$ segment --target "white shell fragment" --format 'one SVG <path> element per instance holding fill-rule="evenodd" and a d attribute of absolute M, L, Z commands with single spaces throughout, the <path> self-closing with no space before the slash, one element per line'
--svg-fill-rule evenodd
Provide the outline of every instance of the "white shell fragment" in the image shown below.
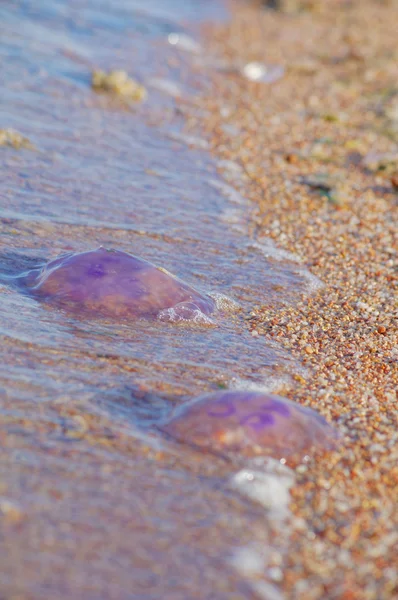
<path fill-rule="evenodd" d="M 283 67 L 276 65 L 272 66 L 268 66 L 260 62 L 254 61 L 246 64 L 242 69 L 242 73 L 248 80 L 256 82 L 268 83 L 272 83 L 278 80 L 284 76 L 285 71 Z"/>

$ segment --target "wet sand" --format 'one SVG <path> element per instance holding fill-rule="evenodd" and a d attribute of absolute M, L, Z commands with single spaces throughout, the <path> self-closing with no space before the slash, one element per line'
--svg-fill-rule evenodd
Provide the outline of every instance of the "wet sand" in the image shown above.
<path fill-rule="evenodd" d="M 279 561 L 278 546 L 286 543 L 287 533 L 259 504 L 246 497 L 231 478 L 241 467 L 239 454 L 233 461 L 174 442 L 152 427 L 170 414 L 173 408 L 198 394 L 234 385 L 274 384 L 303 372 L 301 365 L 269 338 L 261 347 L 246 328 L 244 310 L 218 315 L 214 326 L 184 327 L 174 323 L 91 318 L 49 305 L 18 286 L 18 276 L 67 251 L 80 252 L 104 245 L 141 256 L 174 273 L 202 291 L 226 294 L 248 309 L 264 291 L 274 304 L 293 303 L 302 292 L 312 290 L 317 282 L 307 271 L 267 245 L 269 257 L 247 237 L 244 200 L 223 182 L 201 136 L 187 139 L 180 130 L 186 114 L 199 114 L 195 95 L 206 86 L 206 72 L 192 73 L 192 56 L 169 44 L 168 34 L 183 31 L 182 21 L 199 23 L 200 18 L 216 18 L 218 7 L 213 2 L 203 3 L 204 14 L 193 1 L 150 2 L 154 13 L 134 9 L 141 3 L 83 1 L 76 4 L 61 1 L 30 8 L 25 2 L 2 3 L 0 56 L 4 73 L 0 112 L 7 143 L 1 147 L 0 245 L 0 596 L 9 599 L 107 599 L 183 600 L 194 597 L 212 600 L 246 600 L 257 597 L 246 574 L 241 574 L 240 552 L 253 545 L 271 549 Z M 121 98 L 92 90 L 92 71 L 123 70 L 148 90 L 147 100 L 129 105 Z M 34 149 L 14 142 L 28 138 Z M 23 136 L 10 143 L 9 130 Z M 287 471 L 287 486 L 293 476 Z"/>
<path fill-rule="evenodd" d="M 221 58 L 240 65 L 252 61 L 285 66 L 285 76 L 271 85 L 248 81 L 235 75 L 214 74 L 210 93 L 203 98 L 203 106 L 212 113 L 205 123 L 215 156 L 239 163 L 247 173 L 238 190 L 252 201 L 251 227 L 253 237 L 270 236 L 279 247 L 302 256 L 305 264 L 325 283 L 324 289 L 292 308 L 270 307 L 266 298 L 260 298 L 247 323 L 251 331 L 277 340 L 309 368 L 309 375 L 282 390 L 288 397 L 317 409 L 338 424 L 346 439 L 338 454 L 299 469 L 299 479 L 293 490 L 292 509 L 297 519 L 279 582 L 287 598 L 324 599 L 389 599 L 398 597 L 397 552 L 398 548 L 397 325 L 397 190 L 394 183 L 398 166 L 397 156 L 385 167 L 386 153 L 397 153 L 398 132 L 397 39 L 398 2 L 361 2 L 343 3 L 323 2 L 317 9 L 289 15 L 236 2 L 231 24 L 206 30 L 209 47 Z M 329 187 L 316 186 L 320 175 L 328 177 Z"/>

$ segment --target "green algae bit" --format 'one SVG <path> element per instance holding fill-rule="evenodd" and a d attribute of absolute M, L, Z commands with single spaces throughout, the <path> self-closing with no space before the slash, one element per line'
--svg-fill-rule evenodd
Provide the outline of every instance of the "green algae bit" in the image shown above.
<path fill-rule="evenodd" d="M 121 70 L 114 70 L 107 73 L 100 70 L 94 70 L 92 74 L 92 87 L 95 91 L 108 93 L 128 99 L 137 102 L 143 101 L 147 95 L 146 89 L 136 81 L 129 77 L 125 71 Z"/>
<path fill-rule="evenodd" d="M 18 132 L 12 129 L 8 128 L 9 129 L 0 129 L 0 146 L 10 147 L 18 150 L 21 149 L 27 149 L 34 150 L 35 148 L 28 138 L 24 137 Z"/>

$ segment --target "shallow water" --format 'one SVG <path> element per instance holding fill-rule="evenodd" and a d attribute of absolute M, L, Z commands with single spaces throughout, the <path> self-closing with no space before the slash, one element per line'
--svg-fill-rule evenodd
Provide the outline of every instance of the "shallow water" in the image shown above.
<path fill-rule="evenodd" d="M 182 113 L 195 112 L 195 89 L 206 81 L 206 72 L 190 69 L 190 54 L 168 42 L 168 35 L 181 32 L 198 39 L 201 21 L 228 18 L 225 8 L 211 1 L 158 0 L 144 3 L 132 1 L 104 2 L 82 0 L 71 2 L 2 2 L 0 9 L 0 61 L 3 74 L 0 107 L 0 128 L 13 128 L 29 138 L 36 150 L 0 147 L 2 182 L 0 193 L 0 405 L 2 444 L 0 506 L 9 535 L 5 537 L 1 574 L 3 593 L 38 598 L 223 598 L 250 598 L 254 591 L 231 565 L 238 550 L 252 543 L 266 544 L 274 525 L 264 523 L 264 512 L 228 485 L 232 467 L 160 438 L 150 427 L 166 416 L 174 405 L 205 391 L 251 385 L 272 389 L 303 368 L 269 339 L 251 337 L 243 318 L 259 303 L 293 302 L 302 292 L 310 292 L 318 283 L 290 257 L 279 253 L 270 243 L 249 238 L 246 222 L 250 208 L 242 197 L 221 179 L 204 141 L 184 137 Z M 45 304 L 20 291 L 14 277 L 64 252 L 94 249 L 101 245 L 132 253 L 162 266 L 204 293 L 222 294 L 238 303 L 241 310 L 219 314 L 211 327 L 139 320 L 134 322 L 82 317 Z M 89 88 L 92 69 L 124 69 L 148 88 L 148 98 L 144 104 L 129 105 Z M 14 502 L 19 519 L 8 519 L 4 502 Z M 178 102 L 169 92 L 174 85 L 182 92 Z M 234 165 L 223 165 L 240 176 Z"/>

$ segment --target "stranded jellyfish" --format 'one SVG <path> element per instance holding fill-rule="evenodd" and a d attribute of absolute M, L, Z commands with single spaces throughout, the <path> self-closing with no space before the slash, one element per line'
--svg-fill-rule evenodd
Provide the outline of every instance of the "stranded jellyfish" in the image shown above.
<path fill-rule="evenodd" d="M 25 280 L 27 286 L 35 296 L 47 301 L 55 303 L 66 308 L 87 312 L 97 315 L 123 317 L 155 317 L 164 311 L 171 308 L 179 313 L 191 315 L 195 311 L 208 316 L 214 309 L 215 303 L 211 298 L 201 294 L 166 271 L 142 259 L 120 251 L 110 250 L 101 247 L 93 251 L 65 254 L 50 262 L 41 268 L 28 273 Z"/>
<path fill-rule="evenodd" d="M 192 402 L 178 408 L 172 418 L 161 426 L 162 430 L 179 441 L 190 443 L 202 448 L 221 453 L 240 453 L 250 456 L 263 454 L 278 458 L 301 457 L 312 448 L 322 450 L 334 449 L 338 434 L 321 415 L 314 411 L 284 398 L 259 392 L 227 391 L 202 396 Z"/>

